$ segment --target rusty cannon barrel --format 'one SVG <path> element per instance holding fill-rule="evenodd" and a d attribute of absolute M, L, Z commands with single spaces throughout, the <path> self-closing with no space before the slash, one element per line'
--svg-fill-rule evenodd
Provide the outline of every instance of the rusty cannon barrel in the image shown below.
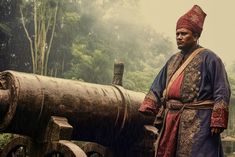
<path fill-rule="evenodd" d="M 103 85 L 87 83 L 79 81 L 69 80 L 49 77 L 12 71 L 5 71 L 0 74 L 0 130 L 3 132 L 18 133 L 16 134 L 26 135 L 39 140 L 46 130 L 46 126 L 51 116 L 67 117 L 69 123 L 73 128 L 71 140 L 93 141 L 106 146 L 124 145 L 133 143 L 141 134 L 144 124 L 152 123 L 153 119 L 152 117 L 145 117 L 138 112 L 138 108 L 144 97 L 143 93 L 127 90 L 120 86 L 112 85 Z"/>

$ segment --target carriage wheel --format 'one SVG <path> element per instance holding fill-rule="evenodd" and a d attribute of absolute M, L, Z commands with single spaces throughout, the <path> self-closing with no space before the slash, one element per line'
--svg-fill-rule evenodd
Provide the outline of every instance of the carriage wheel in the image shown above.
<path fill-rule="evenodd" d="M 3 157 L 28 157 L 29 151 L 31 147 L 32 143 L 30 138 L 22 136 L 18 136 L 17 134 L 17 136 L 13 138 L 10 142 L 6 144 L 0 152 L 0 156 Z"/>
<path fill-rule="evenodd" d="M 82 148 L 85 153 L 86 153 L 88 157 L 113 157 L 113 156 L 110 150 L 107 148 L 99 144 L 92 142 L 86 142 L 83 146 Z"/>
<path fill-rule="evenodd" d="M 81 148 L 75 144 L 69 141 L 63 140 L 58 141 L 60 142 L 54 142 L 48 147 L 47 151 L 46 151 L 44 156 L 47 157 L 87 157 L 87 156 Z"/>

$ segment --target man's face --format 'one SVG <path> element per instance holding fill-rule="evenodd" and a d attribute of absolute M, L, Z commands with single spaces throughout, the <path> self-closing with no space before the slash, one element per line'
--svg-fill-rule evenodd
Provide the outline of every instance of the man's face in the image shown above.
<path fill-rule="evenodd" d="M 197 37 L 193 35 L 192 31 L 189 30 L 185 28 L 179 28 L 181 29 L 177 29 L 176 32 L 176 38 L 178 49 L 182 50 L 186 50 L 189 49 L 196 44 L 197 44 Z"/>

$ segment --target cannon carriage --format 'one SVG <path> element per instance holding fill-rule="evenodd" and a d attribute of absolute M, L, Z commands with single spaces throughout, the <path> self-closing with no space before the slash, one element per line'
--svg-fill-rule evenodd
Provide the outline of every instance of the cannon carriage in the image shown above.
<path fill-rule="evenodd" d="M 3 149 L 0 153 L 0 157 L 10 157 L 12 153 L 15 157 L 20 152 L 21 156 L 40 157 L 49 156 L 62 157 L 84 157 L 88 156 L 113 157 L 138 157 L 150 156 L 154 154 L 153 142 L 157 134 L 156 129 L 151 125 L 153 121 L 154 117 L 141 115 L 138 111 L 138 107 L 145 97 L 144 93 L 136 92 L 124 89 L 121 85 L 120 70 L 116 70 L 112 85 L 102 85 L 70 80 L 49 77 L 12 71 L 5 71 L 0 74 L 0 128 L 1 132 L 17 134 Z M 76 145 L 76 141 L 84 141 L 80 146 Z"/>

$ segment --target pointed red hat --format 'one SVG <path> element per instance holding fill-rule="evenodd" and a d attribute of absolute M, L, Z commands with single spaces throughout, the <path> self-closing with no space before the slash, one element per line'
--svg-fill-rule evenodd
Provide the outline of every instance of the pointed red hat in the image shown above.
<path fill-rule="evenodd" d="M 204 19 L 205 21 L 206 14 L 198 5 L 194 5 L 188 12 L 179 18 L 177 22 L 176 29 L 183 28 L 185 28 L 190 30 L 195 33 L 198 33 L 200 37 L 200 35 L 203 29 Z"/>

